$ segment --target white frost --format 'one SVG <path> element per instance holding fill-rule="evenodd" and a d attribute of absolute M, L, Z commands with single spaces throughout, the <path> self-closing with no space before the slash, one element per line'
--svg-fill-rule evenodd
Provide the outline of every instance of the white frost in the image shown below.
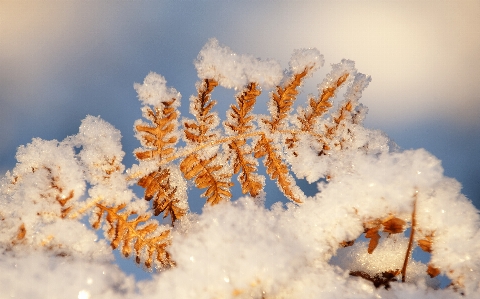
<path fill-rule="evenodd" d="M 176 89 L 171 87 L 167 87 L 165 78 L 157 73 L 150 72 L 144 80 L 143 84 L 135 83 L 134 87 L 138 94 L 139 99 L 144 105 L 148 105 L 161 107 L 163 101 L 169 101 L 175 98 L 174 106 L 178 106 L 180 102 L 181 95 Z"/>
<path fill-rule="evenodd" d="M 277 61 L 269 59 L 265 60 L 261 60 L 249 55 L 240 55 L 233 52 L 230 48 L 221 46 L 216 39 L 210 39 L 200 52 L 195 63 L 199 78 L 208 78 L 217 80 L 221 86 L 228 88 L 235 88 L 237 91 L 250 82 L 255 82 L 267 88 L 271 88 L 279 83 L 283 76 L 281 66 Z"/>

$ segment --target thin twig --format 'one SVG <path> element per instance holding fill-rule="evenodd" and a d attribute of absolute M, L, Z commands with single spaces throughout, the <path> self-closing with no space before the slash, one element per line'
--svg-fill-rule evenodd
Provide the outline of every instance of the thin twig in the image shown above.
<path fill-rule="evenodd" d="M 412 216 L 412 223 L 409 241 L 408 247 L 406 253 L 404 262 L 401 273 L 402 273 L 402 282 L 406 282 L 406 273 L 408 261 L 411 253 L 414 239 L 414 236 L 416 224 L 416 206 L 418 190 L 414 195 L 413 207 Z"/>

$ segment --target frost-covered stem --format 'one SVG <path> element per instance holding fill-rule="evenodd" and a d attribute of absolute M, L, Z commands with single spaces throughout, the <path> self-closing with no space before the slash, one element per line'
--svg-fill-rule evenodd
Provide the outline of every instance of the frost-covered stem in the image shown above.
<path fill-rule="evenodd" d="M 72 219 L 76 219 L 87 211 L 103 201 L 103 198 L 101 197 L 97 197 L 92 199 L 91 199 L 84 204 L 86 205 L 84 205 L 76 211 L 73 212 L 69 214 L 69 218 Z"/>
<path fill-rule="evenodd" d="M 408 246 L 406 253 L 404 262 L 401 273 L 402 273 L 402 282 L 406 282 L 406 271 L 408 262 L 412 249 L 414 238 L 416 223 L 416 211 L 417 193 L 415 193 L 414 198 L 413 204 L 412 219 L 412 223 L 410 236 Z"/>
<path fill-rule="evenodd" d="M 158 166 L 165 165 L 180 158 L 185 157 L 192 153 L 196 152 L 205 148 L 222 144 L 235 140 L 244 139 L 250 138 L 256 136 L 260 136 L 265 133 L 259 129 L 259 131 L 255 131 L 247 133 L 231 136 L 215 140 L 209 142 L 203 143 L 193 148 L 191 148 L 181 151 L 177 154 L 161 160 L 158 164 Z M 278 130 L 278 132 L 285 134 L 294 134 L 307 133 L 311 135 L 319 138 L 323 136 L 314 132 L 306 132 L 299 130 Z M 128 176 L 127 180 L 133 179 L 137 177 L 137 173 L 133 173 Z"/>

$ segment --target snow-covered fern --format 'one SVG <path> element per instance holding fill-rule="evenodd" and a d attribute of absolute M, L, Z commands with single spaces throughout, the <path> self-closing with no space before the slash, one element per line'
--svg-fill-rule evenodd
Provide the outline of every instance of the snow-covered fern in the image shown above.
<path fill-rule="evenodd" d="M 0 204 L 0 266 L 5 270 L 0 276 L 1 291 L 14 297 L 49 298 L 54 294 L 64 294 L 62 298 L 153 298 L 159 296 L 167 298 L 445 298 L 480 296 L 480 225 L 478 211 L 460 192 L 460 183 L 444 176 L 440 161 L 423 149 L 402 151 L 382 132 L 365 128 L 362 124 L 368 110 L 358 102 L 371 77 L 356 71 L 353 61 L 345 60 L 331 66 L 331 70 L 318 86 L 318 94 L 301 100 L 299 95 L 302 83 L 324 64 L 324 57 L 315 49 L 296 50 L 285 73 L 278 62 L 235 53 L 212 38 L 201 50 L 195 63 L 198 73 L 197 92 L 189 98 L 191 118 L 180 118 L 181 94 L 167 85 L 165 78 L 155 73 L 149 73 L 142 84 L 135 84 L 144 118 L 133 125 L 142 146 L 133 152 L 139 163 L 125 170 L 119 131 L 99 117 L 88 116 L 83 120 L 78 133 L 61 141 L 36 139 L 17 151 L 17 166 L 2 178 Z M 111 264 L 112 255 L 107 243 L 126 257 L 135 256 L 135 262 L 149 270 L 158 269 L 152 281 L 135 283 Z M 216 86 L 236 90 L 236 96 L 222 121 L 213 98 Z M 267 180 L 273 181 L 290 202 L 284 205 L 280 202 L 268 208 L 263 205 Z M 205 206 L 200 216 L 189 211 L 188 184 L 204 190 Z M 65 275 L 71 278 L 61 293 L 46 293 L 43 288 Z M 254 114 L 260 93 L 269 92 L 268 115 Z M 296 183 L 299 178 L 318 185 L 318 193 L 308 197 Z M 411 258 L 415 246 L 429 253 L 430 261 L 424 264 Z M 440 290 L 435 278 L 440 273 L 449 278 L 452 285 Z M 105 239 L 98 240 L 94 231 L 85 224 L 84 217 L 89 216 L 92 229 L 104 229 Z M 132 183 L 144 188 L 143 198 L 137 198 L 131 188 Z M 232 194 L 232 187 L 238 183 L 244 195 Z M 158 220 L 157 216 L 171 219 L 168 224 Z"/>

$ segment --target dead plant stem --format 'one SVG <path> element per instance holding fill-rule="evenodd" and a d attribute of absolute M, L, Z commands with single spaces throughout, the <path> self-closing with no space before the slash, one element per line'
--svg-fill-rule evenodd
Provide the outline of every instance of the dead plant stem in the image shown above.
<path fill-rule="evenodd" d="M 405 257 L 404 262 L 401 273 L 402 273 L 402 282 L 406 282 L 406 272 L 409 258 L 410 258 L 411 253 L 413 245 L 415 231 L 416 225 L 416 210 L 417 194 L 419 193 L 415 193 L 414 198 L 413 204 L 412 219 L 412 223 L 410 235 L 409 242 Z"/>

